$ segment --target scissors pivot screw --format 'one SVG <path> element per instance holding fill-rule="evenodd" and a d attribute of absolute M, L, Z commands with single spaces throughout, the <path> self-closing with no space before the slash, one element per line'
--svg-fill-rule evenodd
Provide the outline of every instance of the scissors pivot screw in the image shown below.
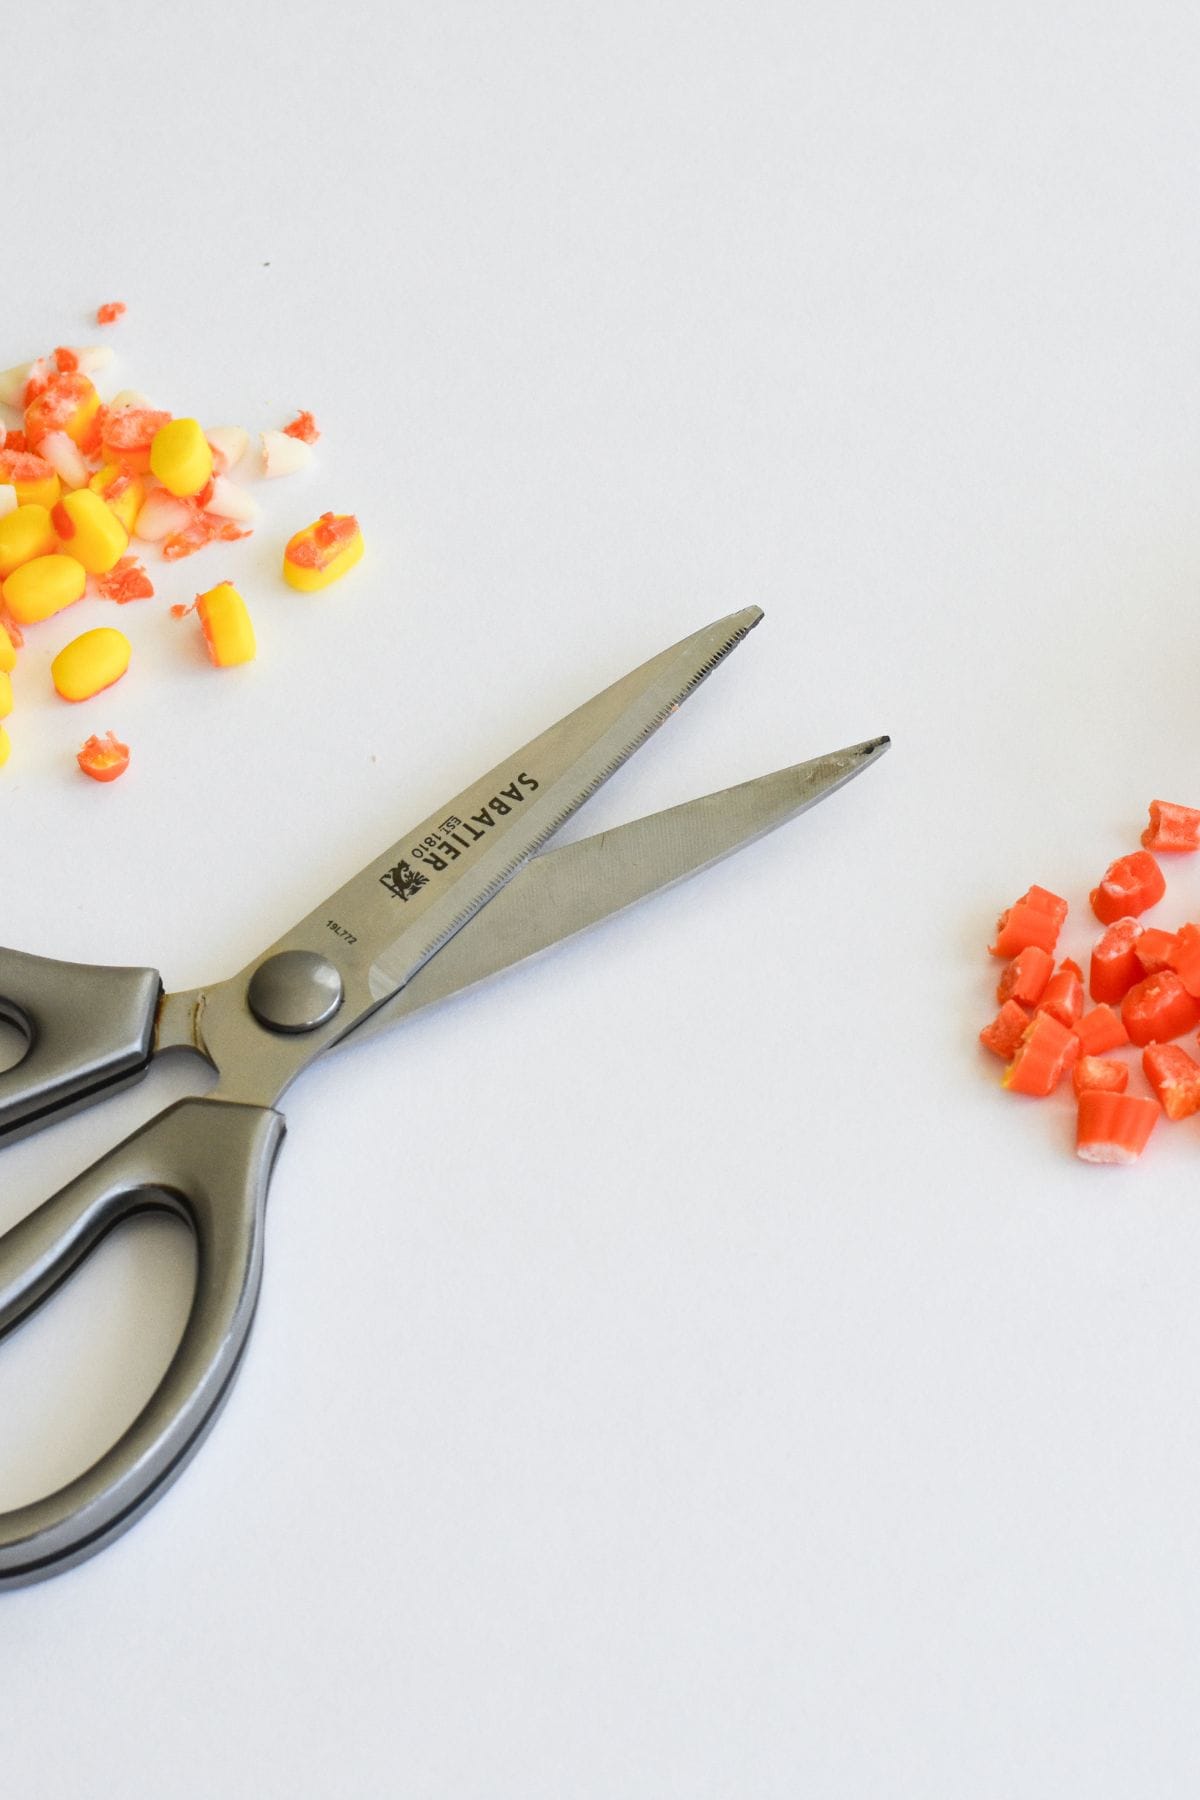
<path fill-rule="evenodd" d="M 275 954 L 259 966 L 248 984 L 247 999 L 251 1010 L 260 1023 L 272 1030 L 292 1034 L 310 1031 L 327 1022 L 341 1006 L 344 992 L 341 974 L 331 963 L 313 951 L 291 950 Z"/>

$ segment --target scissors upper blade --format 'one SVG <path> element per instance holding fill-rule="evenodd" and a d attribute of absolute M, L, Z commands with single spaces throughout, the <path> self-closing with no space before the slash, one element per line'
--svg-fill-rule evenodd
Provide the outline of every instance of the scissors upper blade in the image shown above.
<path fill-rule="evenodd" d="M 372 992 L 378 999 L 395 991 L 486 902 L 667 718 L 763 616 L 752 607 L 714 623 L 657 656 L 594 697 L 448 803 L 386 855 L 384 868 L 367 870 L 336 897 L 358 918 L 369 906 L 379 938 L 371 971 Z M 404 905 L 413 915 L 396 922 L 396 891 L 415 876 L 421 887 Z"/>
<path fill-rule="evenodd" d="M 762 617 L 758 608 L 747 608 L 710 625 L 666 650 L 594 697 L 441 807 L 319 906 L 232 980 L 208 990 L 197 1022 L 198 1044 L 222 1072 L 221 1096 L 272 1103 L 298 1071 L 397 991 L 523 866 L 578 807 L 663 723 Z M 294 950 L 315 954 L 336 972 L 344 997 L 336 1016 L 300 1037 L 276 1038 L 256 1027 L 245 1011 L 247 985 L 263 963 Z"/>

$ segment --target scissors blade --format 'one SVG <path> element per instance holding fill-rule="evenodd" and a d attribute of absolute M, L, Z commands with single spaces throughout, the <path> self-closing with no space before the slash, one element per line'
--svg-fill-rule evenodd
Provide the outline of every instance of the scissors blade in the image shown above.
<path fill-rule="evenodd" d="M 423 1008 L 457 994 L 576 935 L 711 866 L 786 823 L 849 782 L 882 755 L 891 741 L 884 735 L 706 796 L 537 856 L 393 998 L 366 1018 L 347 1041 L 356 1045 Z"/>
<path fill-rule="evenodd" d="M 484 906 L 585 800 L 660 726 L 762 618 L 753 606 L 721 619 L 664 651 L 594 697 L 449 801 L 392 846 L 232 979 L 206 991 L 184 1015 L 194 1043 L 222 1072 L 221 1097 L 272 1104 L 299 1071 L 400 988 Z M 342 1000 L 334 1016 L 297 1036 L 266 1037 L 246 1011 L 246 996 L 254 1003 L 254 977 L 262 965 L 294 950 L 314 954 L 340 985 Z M 172 1035 L 181 1015 L 171 1014 Z"/>
<path fill-rule="evenodd" d="M 605 780 L 661 725 L 763 616 L 755 607 L 716 622 L 657 656 L 594 697 L 443 806 L 335 896 L 330 906 L 319 909 L 322 925 L 331 911 L 353 920 L 359 941 L 372 944 L 371 991 L 376 999 L 396 991 L 487 902 Z"/>

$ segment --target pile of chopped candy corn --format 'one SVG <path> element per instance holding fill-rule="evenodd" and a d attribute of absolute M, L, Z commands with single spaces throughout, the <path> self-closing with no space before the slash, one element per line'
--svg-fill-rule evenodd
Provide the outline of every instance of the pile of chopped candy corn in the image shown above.
<path fill-rule="evenodd" d="M 981 1044 L 1007 1064 L 1002 1084 L 1010 1092 L 1039 1097 L 1051 1096 L 1069 1076 L 1077 1104 L 1076 1152 L 1085 1161 L 1127 1164 L 1138 1159 L 1161 1115 L 1177 1121 L 1200 1111 L 1200 1061 L 1174 1041 L 1200 1026 L 1200 924 L 1186 923 L 1173 930 L 1138 922 L 1166 893 L 1166 881 L 1155 854 L 1180 854 L 1200 850 L 1200 810 L 1154 800 L 1140 849 L 1114 861 L 1088 897 L 1093 914 L 1105 929 L 1092 946 L 1086 996 L 1083 970 L 1070 958 L 1055 964 L 1055 949 L 1068 912 L 1068 901 L 1044 888 L 1033 886 L 1000 917 L 990 954 L 1007 959 L 996 989 L 1000 1012 L 979 1034 Z M 1137 1048 L 1149 1093 L 1128 1093 L 1131 1063 L 1111 1054 Z"/>
<path fill-rule="evenodd" d="M 92 379 L 114 360 L 106 344 L 80 348 L 60 346 L 50 354 L 0 373 L 0 721 L 12 712 L 12 672 L 25 630 L 55 618 L 87 594 L 123 604 L 154 597 L 156 585 L 130 545 L 156 546 L 165 563 L 174 563 L 213 542 L 233 543 L 249 536 L 258 508 L 242 477 L 252 473 L 248 431 L 238 426 L 203 427 L 195 418 L 173 417 L 130 388 L 104 400 Z M 363 540 L 355 517 L 327 513 L 289 538 L 280 563 L 284 581 L 301 592 L 324 588 L 348 571 L 362 556 Z M 53 687 L 64 700 L 87 700 L 125 676 L 131 647 L 123 633 L 106 627 L 79 635 L 60 649 L 52 662 Z M 246 602 L 230 582 L 221 582 L 190 606 L 172 605 L 173 617 L 196 612 L 213 665 L 224 667 L 250 661 L 257 650 Z M 285 426 L 260 433 L 257 473 L 264 478 L 284 477 L 310 464 L 319 434 L 312 412 L 302 411 Z M 128 751 L 110 731 L 104 740 L 92 736 L 75 760 L 95 780 L 110 781 L 128 765 Z M 107 302 L 97 309 L 97 324 L 112 325 L 127 311 L 122 302 Z M 0 766 L 12 748 L 4 724 L 0 722 Z M 20 423 L 6 428 L 5 411 L 20 415 Z"/>

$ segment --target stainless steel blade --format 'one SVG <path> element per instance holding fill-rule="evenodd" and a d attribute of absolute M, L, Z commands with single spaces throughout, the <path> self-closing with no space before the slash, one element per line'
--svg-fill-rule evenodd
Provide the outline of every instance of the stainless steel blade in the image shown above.
<path fill-rule="evenodd" d="M 346 1041 L 357 1045 L 425 1007 L 463 991 L 570 938 L 717 863 L 796 817 L 858 775 L 888 749 L 890 739 L 878 737 L 686 803 L 534 857 L 465 928 L 420 970 L 399 993 L 365 1019 Z"/>
<path fill-rule="evenodd" d="M 209 990 L 193 1017 L 193 1041 L 223 1073 L 220 1096 L 272 1104 L 297 1072 L 395 992 L 497 892 L 597 788 L 652 734 L 761 619 L 760 609 L 748 607 L 684 639 L 594 697 L 443 806 L 391 847 L 231 980 Z M 263 1029 L 264 1009 L 255 1004 L 264 982 L 300 1008 L 301 1022 Z"/>

